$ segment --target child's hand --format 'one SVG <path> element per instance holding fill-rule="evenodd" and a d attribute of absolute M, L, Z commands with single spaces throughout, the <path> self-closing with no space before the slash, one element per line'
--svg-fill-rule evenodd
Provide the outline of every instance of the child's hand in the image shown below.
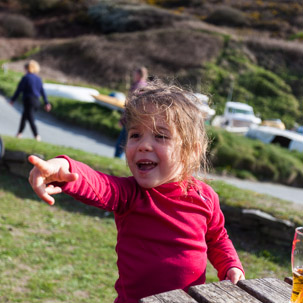
<path fill-rule="evenodd" d="M 30 163 L 34 165 L 34 167 L 31 171 L 29 177 L 29 181 L 33 189 L 40 198 L 52 206 L 55 202 L 54 198 L 50 196 L 56 194 L 63 192 L 60 187 L 55 187 L 52 185 L 48 185 L 49 183 L 56 182 L 71 182 L 77 180 L 78 176 L 76 173 L 70 173 L 69 168 L 69 163 L 66 159 L 60 158 L 56 158 L 46 161 L 43 160 L 35 156 L 31 155 L 28 159 Z"/>
<path fill-rule="evenodd" d="M 233 267 L 227 271 L 226 278 L 226 280 L 230 280 L 233 284 L 235 284 L 240 280 L 245 280 L 245 277 L 243 273 L 239 268 Z"/>

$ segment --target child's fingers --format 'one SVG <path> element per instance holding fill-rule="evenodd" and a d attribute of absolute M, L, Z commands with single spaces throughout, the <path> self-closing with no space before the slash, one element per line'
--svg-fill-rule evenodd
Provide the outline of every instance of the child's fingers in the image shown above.
<path fill-rule="evenodd" d="M 70 173 L 69 171 L 65 171 L 62 169 L 60 169 L 59 174 L 60 178 L 59 176 L 61 182 L 72 182 L 77 180 L 78 178 L 78 174 L 76 173 Z"/>
<path fill-rule="evenodd" d="M 40 196 L 39 197 L 44 201 L 50 205 L 54 205 L 55 201 L 55 199 L 51 196 L 49 194 L 48 195 L 46 191 L 44 191 L 44 194 Z"/>
<path fill-rule="evenodd" d="M 69 166 L 68 162 L 64 159 L 59 158 L 55 158 L 45 161 L 35 156 L 32 155 L 27 158 L 29 162 L 35 166 L 31 171 L 29 177 L 29 181 L 33 189 L 38 196 L 40 198 L 49 204 L 53 205 L 55 201 L 52 195 L 57 194 L 62 192 L 62 189 L 57 186 L 55 187 L 50 183 L 55 182 L 70 182 L 74 181 L 78 179 L 78 174 L 69 172 Z"/>
<path fill-rule="evenodd" d="M 50 185 L 46 187 L 44 193 L 39 197 L 43 200 L 50 205 L 54 205 L 55 201 L 55 199 L 50 195 L 53 195 L 58 194 L 62 192 L 62 189 L 59 187 L 55 187 L 52 185 Z"/>
<path fill-rule="evenodd" d="M 45 190 L 48 195 L 53 195 L 57 194 L 62 193 L 62 189 L 61 188 L 57 186 L 55 187 L 52 185 L 48 186 L 47 186 Z"/>
<path fill-rule="evenodd" d="M 240 280 L 244 280 L 245 278 L 244 274 L 243 273 L 240 269 L 236 268 L 230 268 L 227 273 L 226 279 L 229 280 L 234 284 L 235 284 Z"/>
<path fill-rule="evenodd" d="M 47 203 L 51 205 L 53 205 L 55 201 L 53 197 L 50 196 L 50 190 L 47 190 L 45 184 L 44 184 L 40 186 L 36 186 L 32 185 L 33 190 L 34 190 L 38 197 Z M 39 182 L 38 183 L 39 185 Z"/>
<path fill-rule="evenodd" d="M 43 174 L 43 173 L 47 173 L 49 169 L 49 166 L 47 162 L 43 160 L 36 156 L 32 155 L 31 154 L 28 158 L 28 161 L 32 164 Z"/>
<path fill-rule="evenodd" d="M 30 178 L 30 183 L 37 196 L 49 204 L 52 205 L 54 204 L 54 198 L 51 197 L 46 190 L 46 186 L 44 183 L 44 178 L 40 176 L 41 177 L 38 177 Z"/>

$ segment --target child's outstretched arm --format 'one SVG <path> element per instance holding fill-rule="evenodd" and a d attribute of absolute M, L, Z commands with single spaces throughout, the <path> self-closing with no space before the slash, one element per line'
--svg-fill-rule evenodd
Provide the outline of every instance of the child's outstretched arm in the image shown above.
<path fill-rule="evenodd" d="M 69 163 L 66 159 L 60 158 L 55 158 L 45 161 L 35 156 L 31 155 L 28 159 L 30 163 L 34 165 L 34 167 L 31 171 L 29 177 L 29 181 L 33 189 L 40 198 L 52 206 L 55 202 L 55 199 L 51 195 L 57 194 L 62 192 L 61 187 L 51 185 L 50 183 L 55 182 L 70 182 L 74 181 L 78 179 L 78 174 L 69 172 Z"/>
<path fill-rule="evenodd" d="M 227 271 L 226 278 L 226 280 L 230 280 L 233 284 L 238 284 L 236 283 L 240 280 L 245 280 L 245 277 L 243 272 L 239 268 L 233 267 Z"/>

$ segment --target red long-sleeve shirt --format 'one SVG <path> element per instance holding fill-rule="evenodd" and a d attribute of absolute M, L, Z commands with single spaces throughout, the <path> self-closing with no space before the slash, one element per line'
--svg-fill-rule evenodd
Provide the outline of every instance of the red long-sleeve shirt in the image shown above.
<path fill-rule="evenodd" d="M 211 187 L 197 179 L 186 195 L 178 183 L 164 184 L 156 188 L 146 189 L 139 186 L 133 177 L 124 178 L 111 176 L 95 171 L 84 164 L 63 156 L 70 162 L 70 171 L 79 174 L 79 179 L 74 182 L 67 183 L 62 186 L 64 192 L 85 203 L 110 211 L 114 212 L 118 233 L 116 250 L 118 257 L 117 263 L 119 272 L 119 277 L 115 286 L 118 296 L 115 302 L 124 303 L 138 302 L 140 298 L 174 289 L 186 289 L 190 286 L 204 283 L 207 260 L 207 256 L 218 272 L 218 276 L 221 280 L 225 278 L 227 270 L 232 267 L 243 269 L 241 263 L 224 227 L 224 217 L 220 209 L 218 197 Z"/>

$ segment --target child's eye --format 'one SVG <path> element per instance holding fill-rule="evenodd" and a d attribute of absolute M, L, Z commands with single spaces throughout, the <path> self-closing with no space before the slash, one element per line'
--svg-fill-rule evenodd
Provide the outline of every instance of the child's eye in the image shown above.
<path fill-rule="evenodd" d="M 139 136 L 139 134 L 137 133 L 131 133 L 129 136 L 129 138 L 138 138 Z"/>
<path fill-rule="evenodd" d="M 167 136 L 163 134 L 156 134 L 156 138 L 164 140 L 165 139 L 169 139 L 168 136 Z"/>

